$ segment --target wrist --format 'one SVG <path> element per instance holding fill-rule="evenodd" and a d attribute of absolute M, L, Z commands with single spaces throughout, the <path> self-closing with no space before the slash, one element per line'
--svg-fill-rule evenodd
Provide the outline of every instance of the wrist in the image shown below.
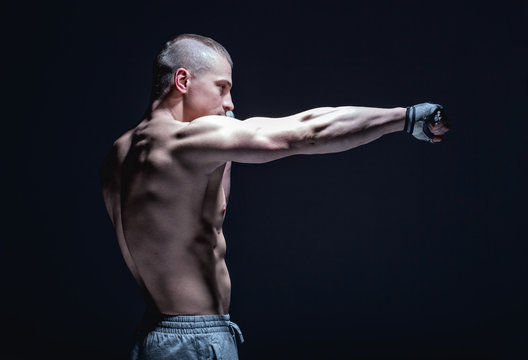
<path fill-rule="evenodd" d="M 393 118 L 392 122 L 394 130 L 394 132 L 405 130 L 406 124 L 406 118 L 407 108 L 403 107 L 399 107 L 392 109 L 393 113 Z"/>

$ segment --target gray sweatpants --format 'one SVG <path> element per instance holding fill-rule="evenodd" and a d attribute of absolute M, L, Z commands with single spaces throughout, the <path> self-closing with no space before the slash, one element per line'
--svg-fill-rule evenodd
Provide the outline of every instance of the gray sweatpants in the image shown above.
<path fill-rule="evenodd" d="M 131 360 L 161 360 L 176 359 L 180 360 L 209 359 L 232 360 L 238 359 L 237 343 L 236 334 L 238 334 L 241 344 L 243 340 L 242 334 L 238 326 L 232 322 L 228 314 L 222 315 L 186 316 L 146 315 L 143 320 L 138 330 L 131 354 Z"/>

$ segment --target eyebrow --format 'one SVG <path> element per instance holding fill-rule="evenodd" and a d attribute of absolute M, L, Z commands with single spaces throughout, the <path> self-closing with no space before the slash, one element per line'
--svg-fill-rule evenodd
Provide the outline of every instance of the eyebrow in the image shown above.
<path fill-rule="evenodd" d="M 228 84 L 230 88 L 232 88 L 232 84 L 231 81 L 230 81 L 226 79 L 219 79 L 215 82 L 220 83 L 218 82 L 223 82 Z"/>

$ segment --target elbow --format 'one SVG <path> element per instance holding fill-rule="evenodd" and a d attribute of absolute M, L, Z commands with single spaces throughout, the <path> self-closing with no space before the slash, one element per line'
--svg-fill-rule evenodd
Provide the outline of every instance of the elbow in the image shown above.
<path fill-rule="evenodd" d="M 302 142 L 304 146 L 309 148 L 314 147 L 321 143 L 322 142 L 322 138 L 318 132 L 314 131 L 312 132 L 311 132 L 305 136 Z"/>
<path fill-rule="evenodd" d="M 301 147 L 310 149 L 324 144 L 326 139 L 325 135 L 325 131 L 327 128 L 327 124 L 320 124 L 318 125 L 312 124 L 308 126 L 302 131 L 300 140 L 298 145 Z"/>
<path fill-rule="evenodd" d="M 339 135 L 336 133 L 341 131 L 340 118 L 337 113 L 340 109 L 334 108 L 319 108 L 308 114 L 302 118 L 299 130 L 299 146 L 309 148 L 311 148 L 323 145 L 329 141 L 332 136 Z"/>
<path fill-rule="evenodd" d="M 310 129 L 303 132 L 294 138 L 294 140 L 288 142 L 288 146 L 289 150 L 299 154 L 307 154 L 314 153 L 324 143 L 324 139 L 321 134 L 313 129 Z"/>

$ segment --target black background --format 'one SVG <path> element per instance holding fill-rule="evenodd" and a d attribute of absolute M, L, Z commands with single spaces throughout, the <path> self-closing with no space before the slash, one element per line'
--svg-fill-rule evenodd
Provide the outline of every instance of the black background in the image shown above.
<path fill-rule="evenodd" d="M 134 328 L 144 309 L 143 300 L 124 263 L 103 204 L 98 181 L 99 165 L 114 139 L 139 121 L 149 99 L 152 60 L 164 42 L 182 32 L 211 36 L 225 46 L 234 58 L 233 94 L 236 117 L 281 116 L 320 106 L 352 105 L 382 107 L 406 106 L 426 101 L 443 104 L 453 128 L 441 145 L 429 145 L 402 133 L 391 134 L 365 146 L 337 154 L 292 157 L 261 165 L 233 164 L 231 197 L 224 230 L 228 243 L 227 261 L 232 280 L 231 317 L 244 331 L 246 342 L 239 348 L 242 359 L 517 359 L 527 355 L 528 333 L 527 238 L 525 232 L 527 171 L 528 21 L 526 1 L 476 4 L 348 2 L 206 2 L 108 2 L 20 3 L 3 11 L 4 104 L 3 148 L 4 190 L 2 260 L 4 350 L 18 353 L 11 358 L 125 359 Z"/>

